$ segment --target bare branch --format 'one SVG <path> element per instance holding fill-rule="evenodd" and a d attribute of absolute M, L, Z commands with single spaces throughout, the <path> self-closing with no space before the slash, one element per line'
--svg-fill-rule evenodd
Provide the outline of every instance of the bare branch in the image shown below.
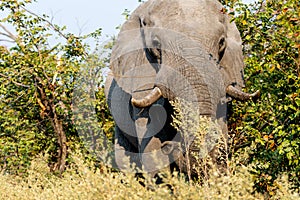
<path fill-rule="evenodd" d="M 52 24 L 54 23 L 52 23 L 48 20 L 44 18 L 29 10 L 22 6 L 21 5 L 22 9 L 23 9 L 30 14 L 41 19 L 45 22 L 55 31 L 61 36 L 65 38 L 66 39 L 68 39 L 68 36 L 61 32 L 57 27 Z"/>
<path fill-rule="evenodd" d="M 0 39 L 0 42 L 4 42 L 15 43 L 15 41 L 11 40 L 4 39 Z"/>
<path fill-rule="evenodd" d="M 0 34 L 10 38 L 11 39 L 15 41 L 17 40 L 17 37 L 7 29 L 4 25 L 0 23 L 0 27 L 7 33 L 4 33 L 0 32 Z"/>
<path fill-rule="evenodd" d="M 66 39 L 67 41 L 69 38 L 69 36 L 64 34 L 64 33 L 51 22 L 54 19 L 51 19 L 51 21 L 48 20 L 43 17 L 42 17 L 35 13 L 29 10 L 22 6 L 21 7 L 22 9 L 32 15 L 43 20 L 45 22 L 55 31 L 62 37 Z M 82 53 L 85 55 L 83 56 L 87 56 L 87 53 L 86 52 Z M 78 38 L 77 36 L 76 38 Z"/>
<path fill-rule="evenodd" d="M 6 36 L 6 37 L 10 38 L 12 37 L 8 34 L 1 32 L 0 31 L 0 35 Z"/>

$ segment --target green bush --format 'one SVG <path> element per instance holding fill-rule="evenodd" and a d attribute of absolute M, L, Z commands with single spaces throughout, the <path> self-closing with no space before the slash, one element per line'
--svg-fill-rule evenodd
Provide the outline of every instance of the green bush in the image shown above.
<path fill-rule="evenodd" d="M 1 40 L 12 44 L 7 47 L 1 42 L 0 52 L 0 169 L 5 170 L 9 173 L 24 173 L 30 164 L 31 159 L 41 152 L 50 154 L 49 165 L 52 170 L 62 173 L 68 161 L 68 152 L 72 150 L 72 146 L 81 142 L 77 133 L 73 118 L 72 106 L 74 87 L 76 89 L 75 80 L 82 66 L 96 64 L 99 69 L 104 65 L 98 60 L 93 60 L 92 52 L 88 56 L 89 46 L 84 43 L 84 39 L 98 39 L 101 33 L 100 29 L 81 37 L 68 33 L 65 28 L 51 23 L 47 15 L 39 16 L 26 9 L 27 4 L 32 1 L 22 1 L 2 0 L 0 4 L 0 10 L 8 14 L 0 20 L 0 29 Z M 105 103 L 100 90 L 98 95 L 101 100 L 99 107 L 105 107 Z M 50 40 L 57 37 L 62 40 L 54 44 L 50 44 Z M 108 110 L 101 108 L 100 113 L 108 117 Z"/>
<path fill-rule="evenodd" d="M 261 1 L 249 6 L 241 4 L 236 4 L 235 20 L 241 33 L 243 41 L 246 65 L 245 72 L 246 87 L 248 92 L 252 92 L 258 89 L 261 91 L 261 97 L 255 102 L 232 102 L 233 114 L 230 120 L 232 136 L 234 134 L 233 147 L 233 151 L 239 153 L 242 147 L 246 146 L 249 153 L 249 157 L 246 162 L 253 164 L 254 168 L 252 172 L 255 176 L 255 188 L 261 192 L 266 192 L 273 196 L 275 188 L 277 188 L 275 180 L 284 173 L 288 174 L 288 179 L 294 189 L 299 190 L 300 186 L 300 167 L 299 163 L 300 155 L 300 86 L 299 79 L 300 75 L 299 44 L 300 24 L 299 17 L 299 10 L 300 4 L 298 0 L 292 0 L 278 1 L 271 0 L 269 1 Z"/>

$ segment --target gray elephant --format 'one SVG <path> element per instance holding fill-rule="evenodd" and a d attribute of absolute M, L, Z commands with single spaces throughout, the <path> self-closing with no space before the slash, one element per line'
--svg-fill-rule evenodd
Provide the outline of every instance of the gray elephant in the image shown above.
<path fill-rule="evenodd" d="M 251 94 L 240 91 L 244 87 L 243 72 L 244 67 L 240 34 L 235 25 L 226 14 L 222 5 L 216 0 L 149 0 L 138 7 L 122 27 L 111 55 L 110 73 L 107 78 L 105 89 L 108 104 L 116 123 L 115 142 L 115 163 L 119 169 L 132 169 L 132 164 L 154 175 L 160 170 L 176 165 L 181 170 L 186 172 L 188 167 L 186 162 L 178 162 L 186 157 L 186 152 L 182 150 L 183 142 L 182 134 L 172 126 L 174 109 L 170 102 L 176 98 L 184 99 L 198 115 L 207 117 L 217 122 L 223 136 L 227 135 L 226 117 L 227 113 L 227 102 L 232 98 L 240 100 L 247 100 L 257 96 L 258 92 Z M 214 154 L 213 146 L 209 153 Z M 193 143 L 192 138 L 189 144 Z"/>

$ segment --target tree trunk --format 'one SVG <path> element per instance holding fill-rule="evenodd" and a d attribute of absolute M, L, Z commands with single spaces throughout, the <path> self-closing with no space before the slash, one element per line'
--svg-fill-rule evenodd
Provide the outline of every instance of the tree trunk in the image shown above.
<path fill-rule="evenodd" d="M 51 106 L 53 114 L 53 119 L 51 119 L 51 122 L 58 140 L 59 147 L 58 151 L 57 160 L 52 169 L 54 171 L 58 171 L 61 175 L 65 169 L 67 153 L 67 148 L 66 137 L 65 133 L 63 129 L 62 121 L 58 119 L 55 109 L 55 106 L 53 105 Z"/>

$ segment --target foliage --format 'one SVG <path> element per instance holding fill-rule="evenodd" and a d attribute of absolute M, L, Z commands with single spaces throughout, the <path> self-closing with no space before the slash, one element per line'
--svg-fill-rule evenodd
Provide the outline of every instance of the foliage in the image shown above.
<path fill-rule="evenodd" d="M 88 56 L 85 62 L 81 65 L 80 70 L 74 82 L 74 86 L 72 106 L 73 110 L 73 124 L 76 128 L 78 134 L 82 143 L 88 151 L 93 152 L 95 156 L 106 162 L 107 160 L 108 153 L 112 151 L 113 143 L 114 122 L 107 106 L 104 91 L 103 73 L 101 71 L 108 70 L 102 66 L 106 66 L 108 61 L 106 58 L 110 56 L 106 54 L 111 47 L 112 43 L 107 43 L 100 52 Z"/>
<path fill-rule="evenodd" d="M 101 29 L 87 35 L 79 37 L 66 31 L 66 27 L 61 27 L 51 23 L 48 16 L 38 16 L 25 8 L 32 0 L 1 0 L 0 9 L 8 15 L 0 21 L 0 42 L 11 42 L 10 47 L 0 44 L 0 168 L 3 173 L 0 177 L 0 191 L 9 199 L 22 199 L 26 193 L 33 199 L 40 198 L 53 199 L 53 196 L 63 199 L 70 198 L 105 199 L 109 197 L 126 199 L 128 195 L 134 199 L 146 198 L 159 199 L 194 199 L 205 198 L 260 199 L 264 198 L 256 191 L 264 193 L 266 198 L 281 199 L 294 199 L 300 196 L 291 192 L 290 188 L 297 190 L 300 186 L 300 167 L 299 163 L 300 129 L 300 96 L 299 79 L 300 75 L 299 42 L 299 0 L 270 0 L 260 1 L 252 5 L 246 5 L 237 0 L 222 0 L 234 17 L 243 38 L 246 67 L 245 71 L 246 89 L 249 92 L 261 89 L 261 97 L 255 102 L 233 102 L 231 106 L 232 113 L 229 119 L 232 157 L 230 163 L 232 171 L 228 177 L 213 176 L 202 185 L 186 181 L 177 174 L 166 175 L 166 182 L 171 186 L 172 192 L 165 184 L 153 186 L 151 180 L 146 179 L 145 185 L 154 187 L 155 191 L 148 190 L 140 185 L 134 176 L 113 172 L 100 164 L 100 169 L 94 169 L 95 163 L 87 164 L 85 160 L 90 160 L 91 154 L 78 157 L 69 155 L 75 147 L 84 147 L 79 136 L 87 136 L 95 147 L 99 142 L 99 135 L 89 135 L 84 128 L 86 134 L 78 135 L 82 124 L 75 120 L 73 108 L 74 99 L 84 103 L 82 107 L 92 105 L 98 122 L 89 127 L 100 131 L 110 140 L 113 136 L 113 122 L 106 105 L 103 90 L 102 79 L 97 72 L 107 65 L 110 55 L 103 56 L 96 53 L 89 53 L 89 46 L 84 43 L 85 39 L 93 38 L 98 39 Z M 84 95 L 74 96 L 74 90 L 79 91 L 84 87 L 93 88 L 92 98 Z M 49 172 L 48 167 L 60 173 L 66 169 L 60 179 Z M 53 37 L 63 39 L 53 45 L 48 44 Z M 92 76 L 96 82 L 77 82 Z M 84 120 L 87 115 L 77 115 Z M 26 172 L 27 178 L 19 177 Z M 9 31 L 10 24 L 15 30 Z M 128 10 L 123 13 L 128 18 Z M 112 48 L 110 43 L 106 48 Z M 83 69 L 86 74 L 81 74 Z"/>
<path fill-rule="evenodd" d="M 300 4 L 298 0 L 281 0 L 279 1 L 270 0 L 266 1 L 261 1 L 249 6 L 242 4 L 236 4 L 234 16 L 236 16 L 235 21 L 241 33 L 244 46 L 245 60 L 246 64 L 245 73 L 246 87 L 249 92 L 259 89 L 261 92 L 261 97 L 255 102 L 232 102 L 232 114 L 230 120 L 232 135 L 236 135 L 233 142 L 233 150 L 240 152 L 244 149 L 240 148 L 246 146 L 250 154 L 247 162 L 256 165 L 252 173 L 256 175 L 255 186 L 258 191 L 265 192 L 270 196 L 274 195 L 274 192 L 277 187 L 275 180 L 284 173 L 287 173 L 289 179 L 293 184 L 293 189 L 299 189 L 300 185 L 300 123 L 300 85 L 299 81 L 300 73 L 300 60 L 299 55 L 300 43 L 299 12 Z"/>
<path fill-rule="evenodd" d="M 0 161 L 0 167 L 10 173 L 18 172 L 22 172 L 30 165 L 30 161 L 33 157 L 41 152 L 50 154 L 49 161 L 52 170 L 57 171 L 61 173 L 64 169 L 68 159 L 68 153 L 74 142 L 79 142 L 73 119 L 72 110 L 72 104 L 74 85 L 75 80 L 83 63 L 92 62 L 87 55 L 89 47 L 84 43 L 84 39 L 92 38 L 98 39 L 102 31 L 98 30 L 85 36 L 79 37 L 70 33 L 66 33 L 66 28 L 51 24 L 47 15 L 39 16 L 26 9 L 26 5 L 32 1 L 25 1 L 5 0 L 0 2 L 0 9 L 8 15 L 0 21 L 0 35 L 2 35 L 1 41 L 11 42 L 10 47 L 0 45 Z M 59 38 L 62 42 L 49 45 L 51 38 Z M 15 29 L 11 31 L 7 28 L 12 26 Z M 109 111 L 101 109 L 101 111 L 106 113 Z M 99 105 L 104 104 L 103 99 Z M 103 95 L 99 94 L 102 100 Z"/>

